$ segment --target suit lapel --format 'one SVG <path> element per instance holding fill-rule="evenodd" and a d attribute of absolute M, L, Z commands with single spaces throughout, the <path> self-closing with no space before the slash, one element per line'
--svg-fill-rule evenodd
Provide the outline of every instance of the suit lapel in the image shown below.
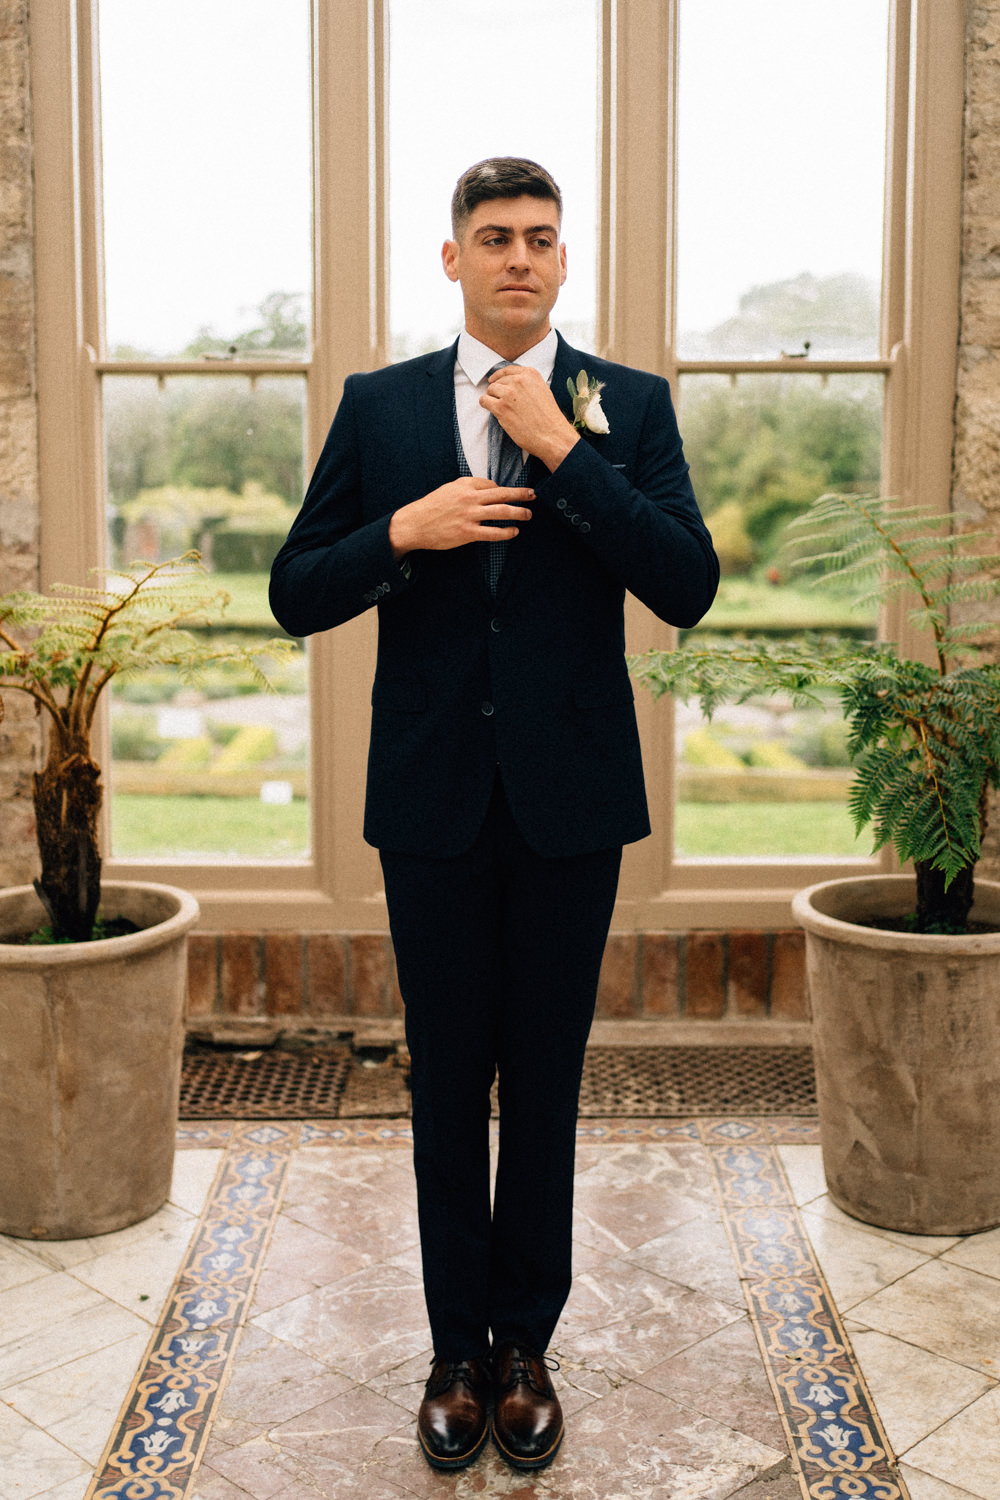
<path fill-rule="evenodd" d="M 457 343 L 430 356 L 422 372 L 414 377 L 410 394 L 412 426 L 421 463 L 425 471 L 425 494 L 458 477 L 457 456 L 454 426 L 454 366 Z"/>

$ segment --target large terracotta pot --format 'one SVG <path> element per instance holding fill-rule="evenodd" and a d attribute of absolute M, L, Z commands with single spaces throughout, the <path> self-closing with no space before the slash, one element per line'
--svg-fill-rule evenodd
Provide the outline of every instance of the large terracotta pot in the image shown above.
<path fill-rule="evenodd" d="M 804 929 L 823 1158 L 830 1196 L 846 1213 L 875 1225 L 911 1233 L 949 1235 L 972 1233 L 1000 1224 L 1000 932 L 957 936 L 906 934 L 859 925 L 866 918 L 902 916 L 915 908 L 915 882 L 908 876 L 873 876 L 824 882 L 797 893 L 792 912 Z M 1000 925 L 1000 885 L 979 881 L 971 919 Z"/>
<path fill-rule="evenodd" d="M 198 918 L 198 904 L 187 892 L 164 885 L 110 882 L 102 887 L 102 910 L 111 917 L 123 914 L 141 927 L 136 933 L 88 943 L 28 947 L 4 941 L 4 937 L 39 926 L 45 917 L 32 886 L 0 890 L 0 1233 L 39 1239 L 79 1238 L 119 1229 L 147 1217 L 165 1203 L 171 1185 L 184 1031 L 187 932 Z"/>

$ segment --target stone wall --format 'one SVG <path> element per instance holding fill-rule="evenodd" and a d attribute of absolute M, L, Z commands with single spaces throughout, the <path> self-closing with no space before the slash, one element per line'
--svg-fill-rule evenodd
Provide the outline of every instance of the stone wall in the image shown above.
<path fill-rule="evenodd" d="M 0 12 L 0 592 L 37 587 L 39 575 L 39 500 L 35 364 L 34 230 L 27 0 L 7 0 Z M 6 694 L 5 717 L 0 726 L 0 806 L 3 810 L 0 843 L 0 885 L 30 880 L 36 868 L 33 818 L 30 799 L 31 777 L 39 752 L 39 730 L 29 701 L 22 694 Z"/>
<path fill-rule="evenodd" d="M 956 398 L 953 496 L 955 509 L 969 517 L 969 524 L 997 529 L 1000 551 L 1000 0 L 967 3 L 966 78 L 961 306 Z M 994 799 L 990 831 L 979 870 L 985 876 L 1000 880 L 1000 801 Z"/>

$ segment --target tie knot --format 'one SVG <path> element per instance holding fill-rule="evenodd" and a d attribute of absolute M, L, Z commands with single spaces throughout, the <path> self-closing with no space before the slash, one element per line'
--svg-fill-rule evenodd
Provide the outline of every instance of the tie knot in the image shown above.
<path fill-rule="evenodd" d="M 492 366 L 487 372 L 487 379 L 498 371 L 513 364 L 515 362 L 505 359 L 501 359 Z"/>

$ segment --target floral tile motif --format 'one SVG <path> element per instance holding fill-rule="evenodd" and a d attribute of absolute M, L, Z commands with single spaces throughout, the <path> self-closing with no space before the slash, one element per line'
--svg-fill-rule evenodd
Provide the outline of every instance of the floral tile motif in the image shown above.
<path fill-rule="evenodd" d="M 647 1275 L 643 1260 L 668 1253 L 670 1235 L 693 1235 L 693 1226 L 725 1228 L 785 1440 L 798 1465 L 807 1500 L 907 1500 L 908 1496 L 833 1301 L 809 1244 L 778 1156 L 778 1146 L 816 1142 L 816 1121 L 799 1117 L 755 1119 L 723 1117 L 694 1120 L 587 1119 L 578 1126 L 582 1170 L 597 1197 L 635 1148 L 666 1145 L 690 1178 L 696 1167 L 704 1181 L 692 1200 L 692 1224 L 655 1226 L 664 1232 L 616 1266 L 630 1287 Z M 194 1476 L 209 1438 L 269 1247 L 297 1148 L 361 1147 L 372 1153 L 413 1149 L 409 1121 L 369 1120 L 292 1122 L 197 1122 L 180 1127 L 179 1148 L 225 1150 L 224 1165 L 86 1500 L 191 1500 L 200 1490 Z M 742 1317 L 749 1355 L 754 1345 L 736 1297 L 711 1304 L 710 1289 L 689 1295 L 684 1309 L 708 1322 L 700 1334 L 724 1341 L 738 1336 Z M 410 1412 L 427 1357 L 414 1335 L 393 1353 L 394 1369 L 419 1372 L 407 1386 L 380 1392 L 391 1407 Z M 302 1299 L 334 1325 L 348 1314 L 306 1278 Z M 406 1308 L 419 1303 L 418 1279 L 412 1268 L 392 1265 L 377 1276 L 393 1275 Z M 307 1348 L 285 1338 L 287 1356 L 309 1371 L 314 1363 Z M 367 1155 L 350 1153 L 342 1168 L 350 1176 L 372 1171 Z M 304 1246 L 274 1242 L 279 1251 L 295 1271 Z M 602 1392 L 580 1391 L 578 1403 L 598 1409 Z M 386 1487 L 412 1490 L 412 1477 L 394 1473 Z M 654 1308 L 639 1322 L 663 1329 L 662 1309 Z M 348 1398 L 337 1386 L 328 1391 L 332 1410 Z M 304 1152 L 291 1182 L 310 1175 Z M 211 1468 L 204 1471 L 210 1486 L 229 1483 Z M 317 1232 L 296 1221 L 295 1234 L 304 1241 Z M 352 1274 L 366 1284 L 376 1273 L 359 1267 Z M 378 1167 L 394 1181 L 404 1164 Z M 346 1496 L 356 1479 L 348 1467 L 342 1476 Z M 351 1347 L 360 1342 L 357 1329 L 344 1329 Z M 385 1377 L 376 1371 L 368 1383 L 381 1389 Z M 649 1400 L 657 1397 L 653 1370 Z"/>
<path fill-rule="evenodd" d="M 211 1427 L 214 1411 L 251 1297 L 278 1206 L 298 1126 L 236 1125 L 215 1193 L 208 1203 L 104 1457 L 84 1500 L 183 1500 Z"/>
<path fill-rule="evenodd" d="M 808 1500 L 907 1500 L 907 1491 L 827 1285 L 816 1262 L 775 1150 L 752 1136 L 711 1125 L 703 1129 L 747 1302 L 790 1448 L 799 1465 Z"/>

